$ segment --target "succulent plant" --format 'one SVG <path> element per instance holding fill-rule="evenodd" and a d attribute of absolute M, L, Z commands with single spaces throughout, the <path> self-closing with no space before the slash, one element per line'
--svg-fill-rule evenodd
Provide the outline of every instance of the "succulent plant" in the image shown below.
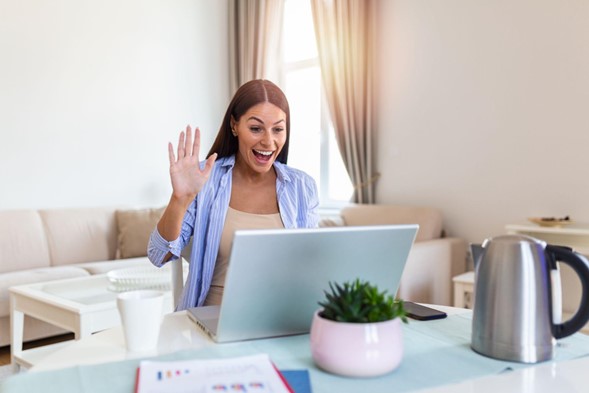
<path fill-rule="evenodd" d="M 387 295 L 385 291 L 380 292 L 377 287 L 367 282 L 357 279 L 352 282 L 346 282 L 342 285 L 330 282 L 330 292 L 324 291 L 326 299 L 318 304 L 324 308 L 319 314 L 324 318 L 335 321 L 358 323 L 366 323 L 386 321 L 399 317 L 403 322 L 407 323 L 406 311 L 405 311 L 402 300 L 395 300 L 391 295 Z"/>

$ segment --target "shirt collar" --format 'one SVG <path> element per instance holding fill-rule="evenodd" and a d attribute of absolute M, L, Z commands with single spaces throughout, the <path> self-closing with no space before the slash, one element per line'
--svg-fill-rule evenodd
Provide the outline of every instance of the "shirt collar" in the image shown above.
<path fill-rule="evenodd" d="M 286 169 L 286 165 L 279 162 L 275 160 L 273 167 L 275 168 L 278 180 L 282 182 L 288 182 L 291 180 L 288 172 Z M 235 154 L 230 156 L 224 157 L 219 160 L 220 165 L 224 167 L 229 167 L 231 170 L 235 164 Z"/>

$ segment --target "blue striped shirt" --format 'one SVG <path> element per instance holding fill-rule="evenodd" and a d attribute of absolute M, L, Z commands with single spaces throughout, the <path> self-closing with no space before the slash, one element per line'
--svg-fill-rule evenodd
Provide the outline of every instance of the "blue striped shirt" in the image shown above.
<path fill-rule="evenodd" d="M 179 257 L 183 249 L 193 235 L 193 241 L 190 259 L 190 267 L 183 292 L 177 310 L 203 305 L 211 284 L 222 232 L 231 195 L 232 173 L 235 162 L 235 156 L 217 159 L 208 181 L 188 208 L 183 220 L 180 236 L 176 240 L 170 241 L 165 240 L 156 229 L 151 234 L 148 249 L 148 256 L 152 263 L 158 267 L 164 265 L 163 260 L 169 251 L 173 254 L 172 260 Z M 276 187 L 278 204 L 281 218 L 285 228 L 305 228 L 318 226 L 319 218 L 317 210 L 319 203 L 315 181 L 304 172 L 275 161 L 274 166 L 277 176 Z"/>

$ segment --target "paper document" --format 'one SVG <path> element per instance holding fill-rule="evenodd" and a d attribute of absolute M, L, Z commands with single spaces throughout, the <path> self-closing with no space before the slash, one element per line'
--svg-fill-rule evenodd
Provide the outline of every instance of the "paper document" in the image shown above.
<path fill-rule="evenodd" d="M 217 359 L 205 359 L 174 361 L 142 361 L 138 370 L 136 388 L 136 393 L 167 393 L 186 392 L 218 393 L 222 392 L 251 393 L 289 393 L 293 392 L 288 384 L 266 354 L 260 354 L 251 356 Z"/>

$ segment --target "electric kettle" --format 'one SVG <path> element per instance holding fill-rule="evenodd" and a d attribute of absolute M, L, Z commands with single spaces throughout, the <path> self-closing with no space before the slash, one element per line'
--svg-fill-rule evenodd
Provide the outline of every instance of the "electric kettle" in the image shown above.
<path fill-rule="evenodd" d="M 589 261 L 583 256 L 565 247 L 548 245 L 543 241 L 525 235 L 505 235 L 486 239 L 482 245 L 471 245 L 475 266 L 475 294 L 473 315 L 471 349 L 483 355 L 498 359 L 527 363 L 534 363 L 553 359 L 556 339 L 563 338 L 580 330 L 589 319 Z M 570 266 L 578 275 L 582 285 L 582 295 L 580 306 L 572 318 L 563 323 L 555 323 L 553 319 L 553 309 L 559 309 L 560 305 L 553 305 L 551 271 L 557 265 L 557 261 Z"/>

